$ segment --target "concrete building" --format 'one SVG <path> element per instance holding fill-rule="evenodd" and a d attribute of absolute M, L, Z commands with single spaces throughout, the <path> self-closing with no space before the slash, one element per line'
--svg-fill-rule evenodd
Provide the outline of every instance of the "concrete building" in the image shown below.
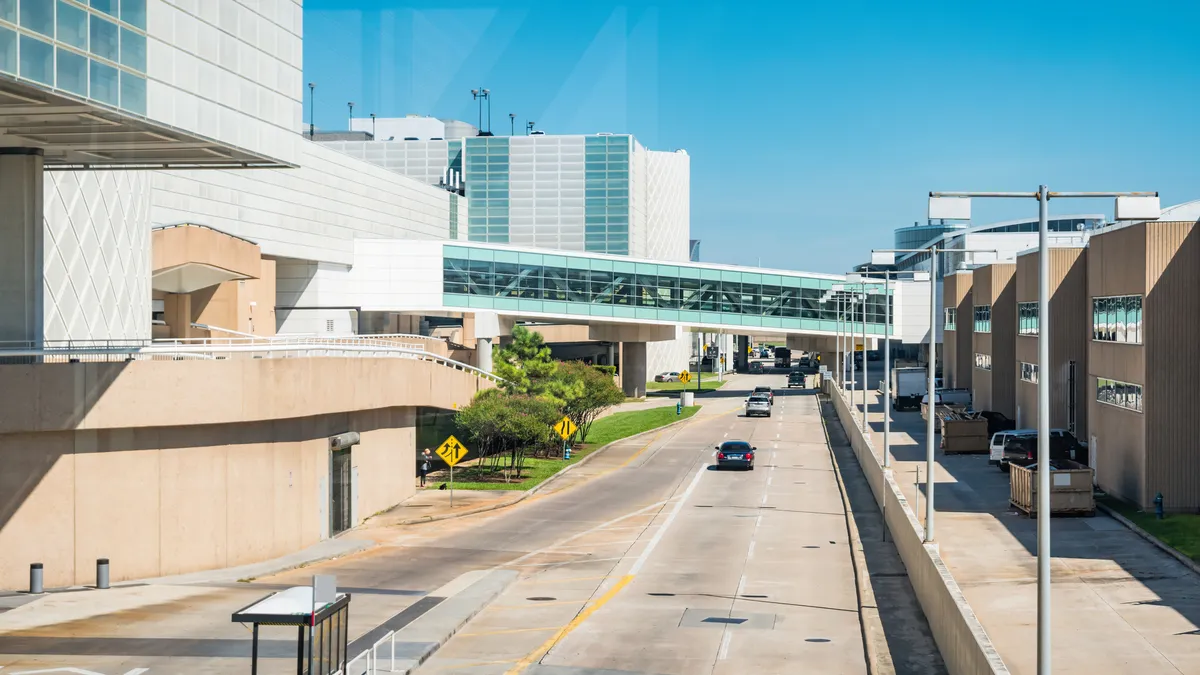
<path fill-rule="evenodd" d="M 1087 270 L 1091 315 L 1091 339 L 1088 355 L 1088 424 L 1090 448 L 1100 488 L 1149 510 L 1157 493 L 1163 494 L 1165 510 L 1193 512 L 1200 508 L 1200 457 L 1194 449 L 1200 431 L 1200 389 L 1195 385 L 1200 366 L 1200 353 L 1186 336 L 1196 333 L 1200 282 L 1200 234 L 1195 221 L 1171 222 L 1158 221 L 1108 227 L 1094 235 L 1089 242 Z"/>
<path fill-rule="evenodd" d="M 1053 320 L 1049 336 L 1050 372 L 1041 374 L 1038 363 L 1039 341 L 1043 338 L 1038 310 L 1039 268 L 1040 253 L 1035 249 L 1020 254 L 1017 259 L 1015 280 L 1017 309 L 1016 350 L 1016 419 L 1018 428 L 1036 428 L 1038 423 L 1038 383 L 1041 377 L 1049 377 L 1050 399 L 1050 427 L 1070 430 L 1080 440 L 1087 440 L 1088 401 L 1087 372 L 1088 338 L 1091 328 L 1087 284 L 1088 254 L 1084 245 L 1054 247 L 1050 249 L 1049 312 Z"/>
<path fill-rule="evenodd" d="M 1010 418 L 1016 418 L 1015 390 L 1017 370 L 1015 357 L 1016 321 L 1016 296 L 1015 279 L 1016 265 L 1012 263 L 995 263 L 976 267 L 972 272 L 972 319 L 973 351 L 972 396 L 974 409 L 999 412 Z"/>
<path fill-rule="evenodd" d="M 946 275 L 943 280 L 944 288 L 942 296 L 945 303 L 943 329 L 943 382 L 946 387 L 971 389 L 973 384 L 974 356 L 972 285 L 974 273 L 965 269 L 952 274 Z"/>

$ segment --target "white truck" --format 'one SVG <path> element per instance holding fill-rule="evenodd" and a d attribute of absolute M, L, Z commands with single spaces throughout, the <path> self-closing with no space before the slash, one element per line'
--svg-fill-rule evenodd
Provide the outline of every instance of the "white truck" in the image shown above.
<path fill-rule="evenodd" d="M 897 410 L 918 409 L 923 398 L 927 392 L 927 369 L 918 367 L 896 368 L 891 371 L 891 393 L 893 398 L 892 407 Z"/>
<path fill-rule="evenodd" d="M 971 390 L 963 388 L 953 389 L 942 389 L 938 388 L 935 393 L 935 404 L 939 406 L 944 405 L 952 405 L 957 406 L 970 407 L 972 402 L 972 397 Z M 928 404 L 928 396 L 927 394 L 922 397 L 922 404 Z"/>

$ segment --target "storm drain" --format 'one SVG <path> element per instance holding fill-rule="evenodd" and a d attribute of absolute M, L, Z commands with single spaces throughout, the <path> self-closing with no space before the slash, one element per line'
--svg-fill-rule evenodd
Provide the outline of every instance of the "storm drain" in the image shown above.
<path fill-rule="evenodd" d="M 721 609 L 689 608 L 684 611 L 678 626 L 682 628 L 728 627 L 742 629 L 752 629 L 773 630 L 777 619 L 776 614 L 758 613 L 748 613 L 736 612 L 731 614 L 728 610 Z"/>

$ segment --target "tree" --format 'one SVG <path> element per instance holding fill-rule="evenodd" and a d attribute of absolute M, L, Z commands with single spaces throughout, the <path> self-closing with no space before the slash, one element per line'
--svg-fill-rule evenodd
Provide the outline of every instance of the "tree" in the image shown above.
<path fill-rule="evenodd" d="M 555 378 L 563 382 L 562 390 L 570 392 L 564 399 L 564 412 L 578 428 L 580 441 L 585 441 L 593 423 L 600 413 L 612 406 L 622 403 L 625 399 L 624 392 L 616 386 L 611 376 L 596 368 L 576 361 L 560 363 Z"/>
<path fill-rule="evenodd" d="M 500 385 L 508 394 L 526 394 L 537 395 L 544 393 L 546 382 L 552 377 L 557 369 L 557 363 L 551 359 L 551 352 L 549 347 L 545 345 L 542 335 L 519 325 L 514 327 L 510 343 L 495 350 L 493 361 L 493 373 L 505 381 Z"/>
<path fill-rule="evenodd" d="M 461 409 L 454 419 L 468 445 L 475 448 L 477 453 L 484 459 L 480 466 L 486 466 L 489 462 L 493 470 L 499 471 L 501 458 L 509 458 L 508 466 L 519 476 L 528 451 L 545 451 L 555 444 L 551 437 L 552 427 L 562 413 L 557 405 L 547 399 L 486 389 L 475 397 L 471 404 Z"/>

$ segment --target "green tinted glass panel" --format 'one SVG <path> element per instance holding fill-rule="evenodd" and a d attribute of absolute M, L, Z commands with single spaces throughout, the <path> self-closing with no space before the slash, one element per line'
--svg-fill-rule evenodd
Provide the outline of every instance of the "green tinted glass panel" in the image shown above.
<path fill-rule="evenodd" d="M 86 11 L 63 0 L 59 0 L 57 4 L 57 39 L 61 42 L 86 51 L 88 47 L 88 16 Z"/>
<path fill-rule="evenodd" d="M 3 72 L 14 75 L 18 73 L 17 52 L 17 47 L 18 37 L 16 32 L 0 26 L 0 72 Z"/>
<path fill-rule="evenodd" d="M 87 58 L 69 51 L 59 48 L 57 56 L 57 88 L 85 97 L 87 96 L 88 61 Z"/>

